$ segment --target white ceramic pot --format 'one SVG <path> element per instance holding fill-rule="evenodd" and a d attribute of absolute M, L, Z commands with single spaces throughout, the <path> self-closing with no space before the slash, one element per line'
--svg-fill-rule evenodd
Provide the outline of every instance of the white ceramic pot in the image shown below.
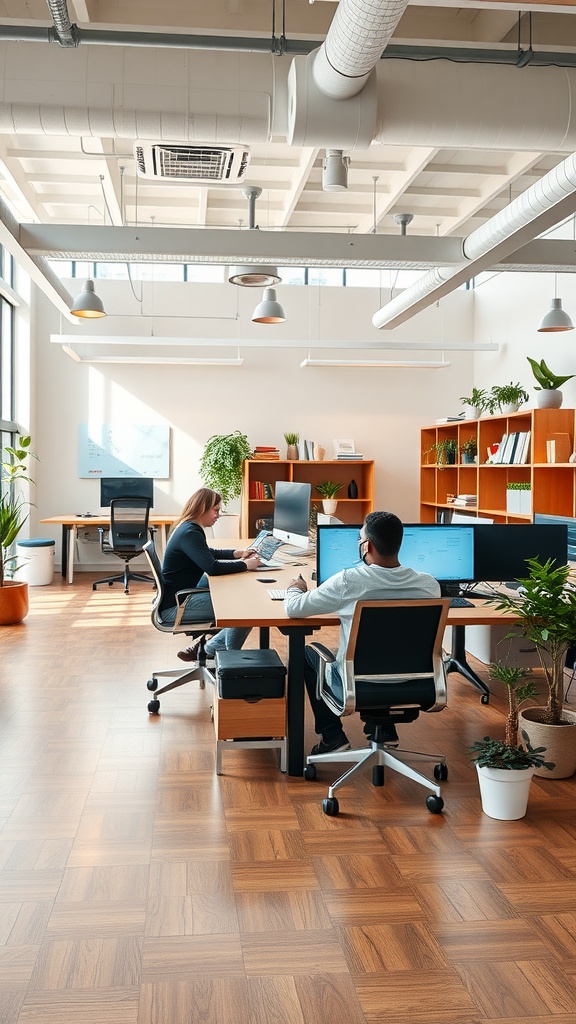
<path fill-rule="evenodd" d="M 212 533 L 214 538 L 238 538 L 240 534 L 240 515 L 232 513 L 222 513 L 217 521 L 212 527 Z"/>
<path fill-rule="evenodd" d="M 536 392 L 537 398 L 537 406 L 540 408 L 560 408 L 563 401 L 563 393 L 558 389 L 543 389 Z"/>
<path fill-rule="evenodd" d="M 509 403 L 503 404 L 500 408 L 500 413 L 503 415 L 507 415 L 512 414 L 517 412 L 519 408 L 519 403 Z"/>
<path fill-rule="evenodd" d="M 464 404 L 465 419 L 476 419 L 480 418 L 481 412 L 480 408 L 475 406 Z"/>
<path fill-rule="evenodd" d="M 338 503 L 336 499 L 323 499 L 322 504 L 324 513 L 330 515 L 334 515 L 336 511 Z"/>
<path fill-rule="evenodd" d="M 535 770 L 531 768 L 516 770 L 500 769 L 483 767 L 476 765 L 477 771 L 483 812 L 489 817 L 500 820 L 516 820 L 526 815 L 531 780 Z"/>

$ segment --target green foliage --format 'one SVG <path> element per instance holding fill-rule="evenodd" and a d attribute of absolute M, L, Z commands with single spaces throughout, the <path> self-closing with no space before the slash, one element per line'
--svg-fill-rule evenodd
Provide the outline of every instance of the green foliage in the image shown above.
<path fill-rule="evenodd" d="M 520 405 L 528 402 L 529 397 L 528 392 L 518 383 L 514 385 L 511 381 L 510 384 L 500 386 L 496 385 L 491 388 L 490 393 L 487 399 L 486 406 L 492 414 L 498 409 L 505 405 L 516 404 Z"/>
<path fill-rule="evenodd" d="M 444 438 L 434 443 L 425 453 L 425 455 L 435 451 L 437 464 L 440 467 L 447 464 L 450 456 L 450 461 L 455 461 L 456 455 L 458 451 L 458 442 L 452 438 Z"/>
<path fill-rule="evenodd" d="M 486 408 L 487 394 L 486 390 L 473 387 L 471 394 L 469 397 L 460 396 L 460 401 L 464 404 L 476 408 L 480 411 L 482 411 Z"/>
<path fill-rule="evenodd" d="M 517 742 L 518 722 L 518 713 L 522 704 L 529 700 L 536 700 L 537 692 L 534 680 L 530 678 L 531 673 L 529 669 L 507 665 L 503 662 L 495 662 L 490 665 L 490 678 L 499 681 L 506 687 L 508 700 L 508 710 L 506 722 L 505 739 L 506 744 L 514 746 Z"/>
<path fill-rule="evenodd" d="M 523 732 L 522 736 L 526 744 L 525 748 L 521 743 L 517 746 L 511 745 L 501 740 L 496 740 L 487 736 L 473 744 L 470 748 L 473 758 L 473 763 L 483 767 L 511 770 L 520 770 L 528 768 L 539 768 L 544 767 L 550 770 L 555 767 L 554 763 L 545 761 L 543 754 L 546 748 L 542 747 L 534 748 L 530 745 L 527 734 Z"/>
<path fill-rule="evenodd" d="M 300 438 L 299 433 L 291 432 L 284 433 L 284 438 L 287 445 L 294 445 L 298 443 Z"/>
<path fill-rule="evenodd" d="M 14 557 L 8 552 L 28 518 L 30 505 L 18 488 L 21 482 L 31 482 L 28 475 L 27 458 L 37 458 L 29 449 L 31 436 L 19 437 L 15 448 L 7 446 L 3 451 L 0 466 L 0 586 L 4 586 L 4 578 L 9 566 L 11 574 L 15 570 Z"/>
<path fill-rule="evenodd" d="M 461 453 L 467 455 L 471 457 L 476 457 L 478 452 L 477 441 L 475 437 L 471 437 L 461 444 L 460 449 Z"/>
<path fill-rule="evenodd" d="M 206 443 L 199 467 L 200 476 L 206 486 L 220 493 L 224 506 L 240 495 L 242 486 L 242 467 L 245 460 L 250 458 L 252 452 L 247 436 L 239 431 L 226 435 L 213 435 Z"/>
<path fill-rule="evenodd" d="M 511 482 L 506 484 L 506 490 L 525 491 L 531 491 L 531 483 L 527 482 Z"/>
<path fill-rule="evenodd" d="M 316 489 L 323 499 L 334 499 L 344 485 L 341 483 L 337 483 L 329 480 L 316 484 Z"/>
<path fill-rule="evenodd" d="M 560 724 L 562 719 L 563 689 L 563 672 L 566 653 L 576 637 L 576 588 L 569 581 L 570 568 L 568 564 L 557 565 L 551 558 L 542 564 L 537 558 L 528 559 L 529 576 L 519 580 L 524 592 L 512 596 L 501 594 L 488 600 L 500 611 L 509 611 L 515 614 L 516 622 L 509 635 L 518 635 L 528 640 L 536 647 L 548 689 L 548 698 L 543 720 L 549 724 Z"/>
<path fill-rule="evenodd" d="M 556 376 L 549 368 L 543 358 L 539 363 L 530 357 L 527 357 L 532 369 L 534 376 L 537 381 L 537 385 L 534 390 L 554 390 L 558 389 L 566 382 L 573 378 L 575 375 Z"/>

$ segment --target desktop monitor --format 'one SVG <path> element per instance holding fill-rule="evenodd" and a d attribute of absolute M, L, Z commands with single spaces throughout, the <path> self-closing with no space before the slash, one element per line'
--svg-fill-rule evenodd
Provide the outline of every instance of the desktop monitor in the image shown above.
<path fill-rule="evenodd" d="M 124 477 L 116 478 L 100 478 L 100 508 L 108 508 L 112 499 L 130 497 L 150 498 L 152 508 L 154 495 L 153 488 L 154 482 L 153 478 L 140 477 L 134 478 Z"/>
<path fill-rule="evenodd" d="M 475 533 L 478 528 L 471 525 L 405 524 L 402 544 L 400 549 L 399 558 L 401 564 L 431 575 L 441 583 L 454 583 L 469 582 L 474 579 L 474 543 Z"/>
<path fill-rule="evenodd" d="M 567 539 L 568 529 L 565 524 L 552 525 L 520 524 L 495 524 L 488 526 L 473 526 L 475 538 L 475 557 L 474 578 L 475 582 L 507 582 L 527 577 L 529 573 L 527 559 L 537 557 L 542 562 L 551 559 L 562 565 L 567 562 L 568 544 Z"/>
<path fill-rule="evenodd" d="M 275 485 L 274 502 L 273 536 L 283 542 L 305 550 L 309 548 L 309 535 L 311 484 L 307 483 L 282 481 L 278 480 Z"/>
<path fill-rule="evenodd" d="M 567 528 L 567 556 L 569 561 L 576 561 L 576 518 L 553 515 L 535 513 L 533 519 L 534 524 L 539 525 L 565 525 Z"/>
<path fill-rule="evenodd" d="M 430 524 L 406 524 L 399 556 L 401 564 L 434 576 L 439 582 L 448 584 L 473 581 L 474 576 L 474 527 Z M 361 525 L 319 526 L 317 533 L 317 581 L 318 585 L 339 571 L 360 564 L 358 547 Z"/>

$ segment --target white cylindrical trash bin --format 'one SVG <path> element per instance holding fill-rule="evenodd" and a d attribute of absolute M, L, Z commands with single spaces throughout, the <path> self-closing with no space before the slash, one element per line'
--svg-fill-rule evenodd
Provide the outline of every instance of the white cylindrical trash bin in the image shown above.
<path fill-rule="evenodd" d="M 18 568 L 14 578 L 26 582 L 31 586 L 41 586 L 51 584 L 53 580 L 55 551 L 55 540 L 47 538 L 34 538 L 18 541 L 16 547 Z"/>

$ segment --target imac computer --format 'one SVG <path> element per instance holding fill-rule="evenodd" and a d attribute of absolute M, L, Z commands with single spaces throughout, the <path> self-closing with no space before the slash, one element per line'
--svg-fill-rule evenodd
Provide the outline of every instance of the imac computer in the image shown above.
<path fill-rule="evenodd" d="M 154 494 L 153 488 L 154 482 L 153 478 L 139 477 L 134 478 L 128 477 L 120 477 L 116 478 L 100 478 L 100 508 L 108 508 L 112 499 L 119 498 L 131 498 L 136 497 L 149 498 L 152 506 Z"/>
<path fill-rule="evenodd" d="M 536 557 L 542 562 L 552 558 L 558 564 L 566 564 L 568 555 L 568 529 L 565 523 L 552 525 L 538 524 L 496 524 L 489 526 L 480 525 L 473 527 L 475 534 L 475 557 L 474 580 L 478 582 L 511 582 L 528 576 L 529 570 L 527 559 Z"/>
<path fill-rule="evenodd" d="M 301 550 L 309 550 L 309 532 L 311 487 L 311 483 L 279 481 L 275 485 L 274 503 L 273 536 L 284 543 L 291 545 Z"/>
<path fill-rule="evenodd" d="M 401 564 L 432 575 L 440 582 L 443 593 L 455 593 L 460 583 L 473 581 L 474 575 L 474 540 L 475 528 L 471 526 L 456 526 L 429 524 L 409 524 L 404 526 L 404 534 L 399 556 Z M 338 526 L 318 526 L 317 537 L 317 584 L 319 585 L 337 572 L 360 564 L 358 547 L 361 524 Z"/>

